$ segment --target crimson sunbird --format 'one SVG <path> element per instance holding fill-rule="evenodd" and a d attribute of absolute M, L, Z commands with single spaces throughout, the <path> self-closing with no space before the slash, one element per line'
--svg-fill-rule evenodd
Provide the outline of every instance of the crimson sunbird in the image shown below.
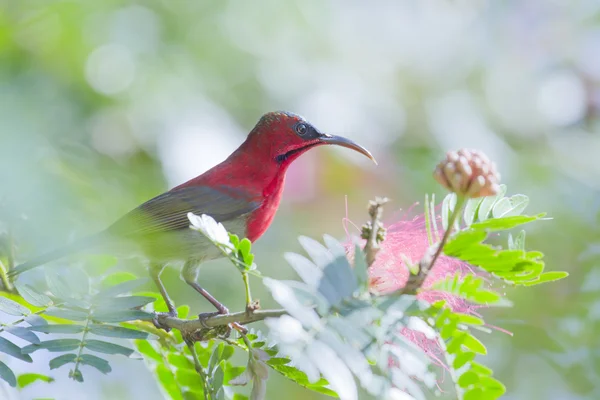
<path fill-rule="evenodd" d="M 375 161 L 370 152 L 363 147 L 346 138 L 322 133 L 300 116 L 289 112 L 270 112 L 262 116 L 241 146 L 224 161 L 206 172 L 144 203 L 127 214 L 103 231 L 31 260 L 16 267 L 8 273 L 13 276 L 80 250 L 101 251 L 116 255 L 126 255 L 139 254 L 149 261 L 149 272 L 165 301 L 170 315 L 176 315 L 176 309 L 159 277 L 166 264 L 176 262 L 183 263 L 181 274 L 183 280 L 201 294 L 223 314 L 228 313 L 228 309 L 197 283 L 199 266 L 202 262 L 220 257 L 222 253 L 199 232 L 190 229 L 189 213 L 210 215 L 230 232 L 254 242 L 268 229 L 278 208 L 283 190 L 286 172 L 291 163 L 308 150 L 321 145 L 337 145 L 352 149 Z"/>

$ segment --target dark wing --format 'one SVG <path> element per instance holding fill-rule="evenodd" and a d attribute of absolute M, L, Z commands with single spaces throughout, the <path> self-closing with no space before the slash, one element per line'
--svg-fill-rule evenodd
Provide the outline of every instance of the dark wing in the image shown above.
<path fill-rule="evenodd" d="M 136 237 L 145 236 L 189 228 L 190 222 L 187 216 L 189 212 L 200 215 L 205 214 L 209 215 L 219 222 L 224 222 L 241 217 L 254 211 L 260 207 L 260 202 L 252 199 L 244 192 L 238 189 L 223 186 L 216 188 L 205 186 L 191 186 L 172 190 L 156 197 L 144 203 L 124 216 L 107 229 L 108 233 L 122 237 Z"/>

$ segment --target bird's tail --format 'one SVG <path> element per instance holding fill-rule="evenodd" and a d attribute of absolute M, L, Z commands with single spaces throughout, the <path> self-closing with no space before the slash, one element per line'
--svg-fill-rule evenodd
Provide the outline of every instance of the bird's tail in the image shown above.
<path fill-rule="evenodd" d="M 87 249 L 99 242 L 97 235 L 93 235 L 75 242 L 71 244 L 41 255 L 17 266 L 10 270 L 7 273 L 10 278 L 14 278 L 22 273 L 40 266 L 52 261 L 57 260 L 71 254 L 76 253 L 82 250 Z"/>

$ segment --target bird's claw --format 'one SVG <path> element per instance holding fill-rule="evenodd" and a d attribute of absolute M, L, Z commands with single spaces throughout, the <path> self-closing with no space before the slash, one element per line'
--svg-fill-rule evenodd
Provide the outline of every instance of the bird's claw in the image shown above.
<path fill-rule="evenodd" d="M 206 329 L 212 329 L 204 322 L 209 318 L 221 315 L 229 315 L 229 310 L 223 306 L 223 308 L 216 312 L 202 313 L 198 314 L 198 318 L 202 326 Z M 243 333 L 247 333 L 247 328 L 237 322 L 234 322 L 228 325 Z"/>
<path fill-rule="evenodd" d="M 177 312 L 173 311 L 171 312 L 154 312 L 154 317 L 152 320 L 152 322 L 157 329 L 162 329 L 166 331 L 166 332 L 170 332 L 171 328 L 165 325 L 160 322 L 160 317 L 163 316 L 176 318 L 178 316 Z"/>
<path fill-rule="evenodd" d="M 219 311 L 214 312 L 202 313 L 198 314 L 198 318 L 201 324 L 204 328 L 210 329 L 210 327 L 205 324 L 205 321 L 209 318 L 219 315 L 226 315 L 226 314 Z"/>

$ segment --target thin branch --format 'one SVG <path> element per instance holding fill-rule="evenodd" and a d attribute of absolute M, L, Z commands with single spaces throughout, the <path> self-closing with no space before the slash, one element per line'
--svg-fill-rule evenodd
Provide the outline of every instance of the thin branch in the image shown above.
<path fill-rule="evenodd" d="M 190 320 L 170 316 L 167 314 L 157 314 L 157 319 L 160 326 L 165 328 L 176 329 L 180 331 L 184 337 L 192 337 L 198 340 L 203 340 L 214 336 L 214 332 L 225 331 L 229 330 L 229 325 L 235 323 L 242 325 L 261 321 L 267 318 L 276 318 L 288 313 L 284 310 L 280 309 L 278 310 L 258 310 L 250 312 L 244 311 L 231 314 L 221 314 Z"/>
<path fill-rule="evenodd" d="M 382 242 L 385 234 L 385 230 L 381 221 L 380 220 L 382 216 L 383 209 L 383 205 L 390 201 L 388 198 L 377 198 L 373 201 L 369 201 L 369 207 L 368 211 L 371 219 L 363 228 L 362 237 L 367 240 L 363 250 L 365 254 L 367 265 L 370 266 L 373 264 L 380 249 L 380 242 Z"/>
<path fill-rule="evenodd" d="M 437 244 L 429 247 L 419 262 L 419 270 L 417 274 L 411 274 L 404 288 L 403 287 L 400 293 L 414 295 L 421 288 L 429 273 L 441 254 L 445 245 L 449 238 L 453 230 L 457 218 L 461 213 L 466 200 L 465 196 L 458 196 L 457 202 L 448 222 L 448 227 L 443 236 L 441 241 Z"/>

